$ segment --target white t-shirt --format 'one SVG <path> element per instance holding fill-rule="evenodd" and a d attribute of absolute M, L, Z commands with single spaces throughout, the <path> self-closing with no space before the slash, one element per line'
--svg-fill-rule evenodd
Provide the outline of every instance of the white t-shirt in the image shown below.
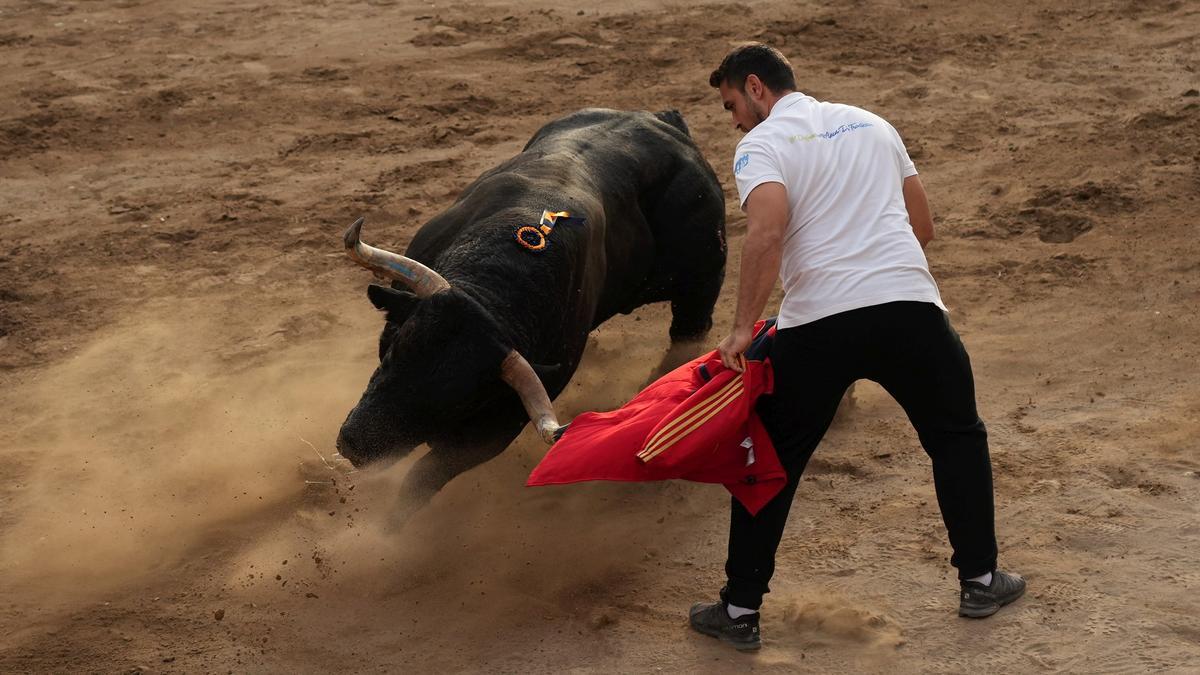
<path fill-rule="evenodd" d="M 743 210 L 753 188 L 771 181 L 786 186 L 790 210 L 780 273 L 785 295 L 779 311 L 778 328 L 797 326 L 849 310 L 901 300 L 930 302 L 945 310 L 922 249 L 911 228 L 902 193 L 903 179 L 917 172 L 896 130 L 879 116 L 854 106 L 819 101 L 798 91 L 779 98 L 767 119 L 751 129 L 737 146 L 733 169 Z"/>

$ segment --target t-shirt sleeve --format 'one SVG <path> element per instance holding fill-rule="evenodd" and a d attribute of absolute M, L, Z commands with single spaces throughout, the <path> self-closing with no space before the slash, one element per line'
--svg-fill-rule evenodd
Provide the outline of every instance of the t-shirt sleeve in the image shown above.
<path fill-rule="evenodd" d="M 897 130 L 891 124 L 887 124 L 893 143 L 898 167 L 903 179 L 917 174 L 918 173 Z"/>
<path fill-rule="evenodd" d="M 770 148 L 760 141 L 752 139 L 748 140 L 744 139 L 738 146 L 735 155 L 733 171 L 739 194 L 740 207 L 744 210 L 746 201 L 752 191 L 761 184 L 771 182 L 785 184 L 776 155 Z"/>

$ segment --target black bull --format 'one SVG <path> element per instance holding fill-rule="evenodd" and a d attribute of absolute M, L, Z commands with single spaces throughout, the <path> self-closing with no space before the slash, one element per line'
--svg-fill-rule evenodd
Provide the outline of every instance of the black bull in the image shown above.
<path fill-rule="evenodd" d="M 403 256 L 366 246 L 359 239 L 360 220 L 345 235 L 351 258 L 393 282 L 390 288 L 370 285 L 367 296 L 388 318 L 379 340 L 380 364 L 339 432 L 338 450 L 356 466 L 383 457 L 401 457 L 423 442 L 431 447 L 406 477 L 406 492 L 420 504 L 455 476 L 501 453 L 532 417 L 545 438 L 556 426 L 549 401 L 565 388 L 584 352 L 589 332 L 611 317 L 651 302 L 670 301 L 672 342 L 702 340 L 712 325 L 711 315 L 723 279 L 726 254 L 723 193 L 714 172 L 698 150 L 678 112 L 650 113 L 587 109 L 542 126 L 517 156 L 478 177 L 447 210 L 420 228 Z M 520 226 L 536 226 L 546 210 L 584 219 L 558 222 L 549 233 L 545 249 L 535 252 L 519 245 L 515 233 Z"/>

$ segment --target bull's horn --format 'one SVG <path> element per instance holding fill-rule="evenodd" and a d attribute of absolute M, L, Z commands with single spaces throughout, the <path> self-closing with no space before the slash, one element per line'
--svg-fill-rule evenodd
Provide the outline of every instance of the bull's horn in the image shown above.
<path fill-rule="evenodd" d="M 371 246 L 361 241 L 360 232 L 365 219 L 360 217 L 349 227 L 344 236 L 344 243 L 349 257 L 360 265 L 382 277 L 403 282 L 419 297 L 427 297 L 439 291 L 450 287 L 449 283 L 435 271 L 416 261 L 401 255 Z"/>
<path fill-rule="evenodd" d="M 501 368 L 501 378 L 517 392 L 530 418 L 542 439 L 548 444 L 553 444 L 559 427 L 550 399 L 543 385 L 532 367 L 516 350 L 512 350 L 503 361 Z"/>

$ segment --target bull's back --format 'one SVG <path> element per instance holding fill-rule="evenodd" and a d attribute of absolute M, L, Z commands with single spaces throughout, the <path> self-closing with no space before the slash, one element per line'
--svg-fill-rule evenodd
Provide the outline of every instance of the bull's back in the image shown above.
<path fill-rule="evenodd" d="M 676 110 L 653 113 L 642 111 L 623 111 L 593 108 L 581 110 L 553 121 L 540 128 L 525 146 L 523 153 L 535 153 L 545 157 L 560 156 L 563 163 L 587 165 L 599 180 L 633 177 L 640 180 L 638 187 L 646 187 L 646 181 L 654 182 L 680 163 L 691 163 L 697 160 L 707 166 L 691 138 L 681 115 Z"/>
<path fill-rule="evenodd" d="M 453 205 L 417 231 L 407 255 L 447 273 L 435 264 L 451 248 L 481 237 L 498 246 L 503 238 L 510 241 L 505 255 L 521 259 L 530 254 L 511 243 L 515 228 L 540 215 L 542 210 L 566 210 L 586 219 L 590 237 L 572 237 L 573 245 L 594 246 L 607 244 L 607 258 L 614 258 L 617 285 L 646 272 L 651 260 L 640 251 L 653 249 L 653 232 L 641 209 L 647 199 L 658 193 L 684 168 L 706 172 L 705 189 L 721 193 L 715 176 L 686 132 L 686 125 L 677 112 L 658 113 L 585 109 L 550 122 L 536 132 L 521 153 L 486 172 L 465 188 Z"/>
<path fill-rule="evenodd" d="M 681 117 L 589 108 L 553 121 L 537 131 L 522 152 L 480 176 L 464 190 L 452 206 L 420 228 L 407 251 L 410 256 L 435 268 L 454 284 L 478 284 L 486 305 L 503 306 L 516 323 L 530 324 L 533 354 L 553 363 L 557 355 L 536 352 L 555 348 L 552 343 L 581 353 L 588 329 L 612 315 L 639 305 L 647 279 L 654 275 L 656 247 L 654 226 L 647 218 L 648 206 L 684 171 L 698 172 L 704 190 L 722 196 L 714 174 L 687 134 Z M 559 225 L 551 232 L 546 250 L 536 254 L 517 245 L 514 231 L 522 225 L 535 225 L 543 210 L 566 211 L 586 219 L 585 223 Z M 576 333 L 563 343 L 564 331 Z"/>
<path fill-rule="evenodd" d="M 609 275 L 597 323 L 617 312 L 627 312 L 644 301 L 637 291 L 644 288 L 646 280 L 656 272 L 655 255 L 673 247 L 668 242 L 675 234 L 664 229 L 662 202 L 680 203 L 679 190 L 723 205 L 723 193 L 716 175 L 692 140 L 681 115 L 676 111 L 652 112 L 585 109 L 548 123 L 534 135 L 521 155 L 540 158 L 558 176 L 579 176 L 574 182 L 587 183 L 586 189 L 601 198 L 606 217 L 604 239 Z M 680 219 L 691 214 L 679 212 L 672 215 Z M 723 214 L 717 224 L 723 227 Z"/>

